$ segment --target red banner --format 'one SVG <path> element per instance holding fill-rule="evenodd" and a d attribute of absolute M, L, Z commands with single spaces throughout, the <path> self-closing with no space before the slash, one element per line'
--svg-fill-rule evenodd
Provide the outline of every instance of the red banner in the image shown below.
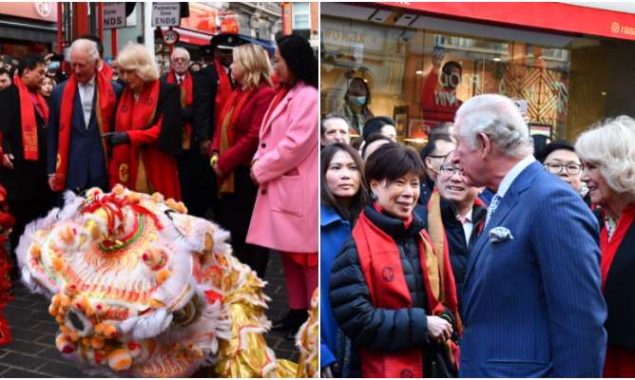
<path fill-rule="evenodd" d="M 635 14 L 560 3 L 527 2 L 515 3 L 453 2 L 379 2 L 375 4 L 385 5 L 397 8 L 468 19 L 544 29 L 555 31 L 574 33 L 581 33 L 598 36 L 631 40 L 635 40 Z"/>

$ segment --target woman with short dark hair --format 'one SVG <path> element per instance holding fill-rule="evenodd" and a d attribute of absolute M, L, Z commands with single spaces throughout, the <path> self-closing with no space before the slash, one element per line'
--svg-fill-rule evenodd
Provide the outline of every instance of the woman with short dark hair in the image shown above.
<path fill-rule="evenodd" d="M 422 221 L 413 212 L 419 196 L 419 184 L 424 175 L 423 163 L 415 150 L 396 143 L 389 143 L 382 146 L 369 157 L 366 163 L 365 175 L 373 200 L 361 213 L 352 232 L 352 239 L 347 242 L 337 257 L 331 271 L 329 295 L 334 316 L 340 328 L 351 340 L 360 355 L 361 375 L 365 377 L 431 377 L 442 375 L 436 369 L 445 368 L 443 375 L 451 375 L 454 360 L 442 355 L 449 352 L 456 353 L 456 347 L 451 338 L 459 329 L 456 291 L 447 250 L 435 251 Z"/>
<path fill-rule="evenodd" d="M 337 324 L 332 313 L 328 295 L 328 287 L 331 268 L 336 257 L 343 245 L 351 237 L 351 229 L 360 212 L 367 204 L 366 189 L 362 172 L 363 164 L 357 152 L 350 145 L 341 143 L 334 143 L 323 148 L 321 155 L 321 190 L 320 225 L 321 240 L 320 249 L 320 263 L 321 271 L 320 282 L 322 297 L 320 297 L 320 317 L 321 349 L 320 362 L 322 377 L 346 377 L 350 375 L 346 364 L 344 364 L 346 348 L 349 344 L 342 334 L 338 332 Z"/>

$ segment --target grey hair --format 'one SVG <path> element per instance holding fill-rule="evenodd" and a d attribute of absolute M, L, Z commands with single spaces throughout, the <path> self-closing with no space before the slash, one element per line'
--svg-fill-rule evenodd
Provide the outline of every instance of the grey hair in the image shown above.
<path fill-rule="evenodd" d="M 575 151 L 582 160 L 598 166 L 600 173 L 610 188 L 618 193 L 626 193 L 635 201 L 635 120 L 628 116 L 623 115 L 613 118 L 604 120 L 594 125 L 579 136 L 575 144 Z"/>
<path fill-rule="evenodd" d="M 529 129 L 520 112 L 514 102 L 506 96 L 495 94 L 484 94 L 469 99 L 457 110 L 454 124 L 460 126 L 460 135 L 464 137 L 472 151 L 480 147 L 476 136 L 480 133 L 486 134 L 493 143 L 498 151 L 509 157 L 518 158 L 523 158 L 533 153 L 533 142 L 529 133 Z"/>
<path fill-rule="evenodd" d="M 185 56 L 188 62 L 191 60 L 190 54 L 188 50 L 182 47 L 175 47 L 170 58 L 173 59 L 176 53 L 183 53 Z"/>
<path fill-rule="evenodd" d="M 94 41 L 87 39 L 80 38 L 74 41 L 71 45 L 70 51 L 79 50 L 77 51 L 82 51 L 89 55 L 90 60 L 98 61 L 100 57 L 97 45 Z"/>
<path fill-rule="evenodd" d="M 343 120 L 350 128 L 350 124 L 349 122 L 345 117 L 338 114 L 333 113 L 329 113 L 321 119 L 321 133 L 325 132 L 326 127 L 326 123 L 330 121 L 330 120 L 339 119 Z"/>

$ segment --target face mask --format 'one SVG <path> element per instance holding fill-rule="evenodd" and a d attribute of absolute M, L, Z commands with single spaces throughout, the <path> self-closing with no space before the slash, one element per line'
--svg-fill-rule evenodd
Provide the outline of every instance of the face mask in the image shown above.
<path fill-rule="evenodd" d="M 366 102 L 367 97 L 365 96 L 348 96 L 349 102 L 358 106 L 363 106 Z"/>

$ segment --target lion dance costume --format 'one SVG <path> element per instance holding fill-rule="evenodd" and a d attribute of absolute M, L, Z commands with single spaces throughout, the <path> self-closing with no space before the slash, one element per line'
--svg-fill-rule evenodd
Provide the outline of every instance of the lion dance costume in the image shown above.
<path fill-rule="evenodd" d="M 7 252 L 5 247 L 8 239 L 8 236 L 15 222 L 14 218 L 9 212 L 6 196 L 6 190 L 0 184 L 0 346 L 11 342 L 11 336 L 9 326 L 4 317 L 4 308 L 8 302 L 12 298 L 10 294 L 11 284 L 10 274 L 12 266 Z"/>
<path fill-rule="evenodd" d="M 305 365 L 277 359 L 263 337 L 271 325 L 265 315 L 268 299 L 263 292 L 264 282 L 248 267 L 232 256 L 228 233 L 209 221 L 188 215 L 184 206 L 157 193 L 150 195 L 138 193 L 116 186 L 111 193 L 103 193 L 98 189 L 89 190 L 85 198 L 67 193 L 65 207 L 51 211 L 48 216 L 28 226 L 18 248 L 18 257 L 25 285 L 51 298 L 49 311 L 60 327 L 55 344 L 65 356 L 82 364 L 87 373 L 97 375 L 164 377 L 186 377 L 203 367 L 213 368 L 211 375 L 222 377 L 292 377 L 299 374 L 312 375 L 309 370 L 298 370 Z"/>

